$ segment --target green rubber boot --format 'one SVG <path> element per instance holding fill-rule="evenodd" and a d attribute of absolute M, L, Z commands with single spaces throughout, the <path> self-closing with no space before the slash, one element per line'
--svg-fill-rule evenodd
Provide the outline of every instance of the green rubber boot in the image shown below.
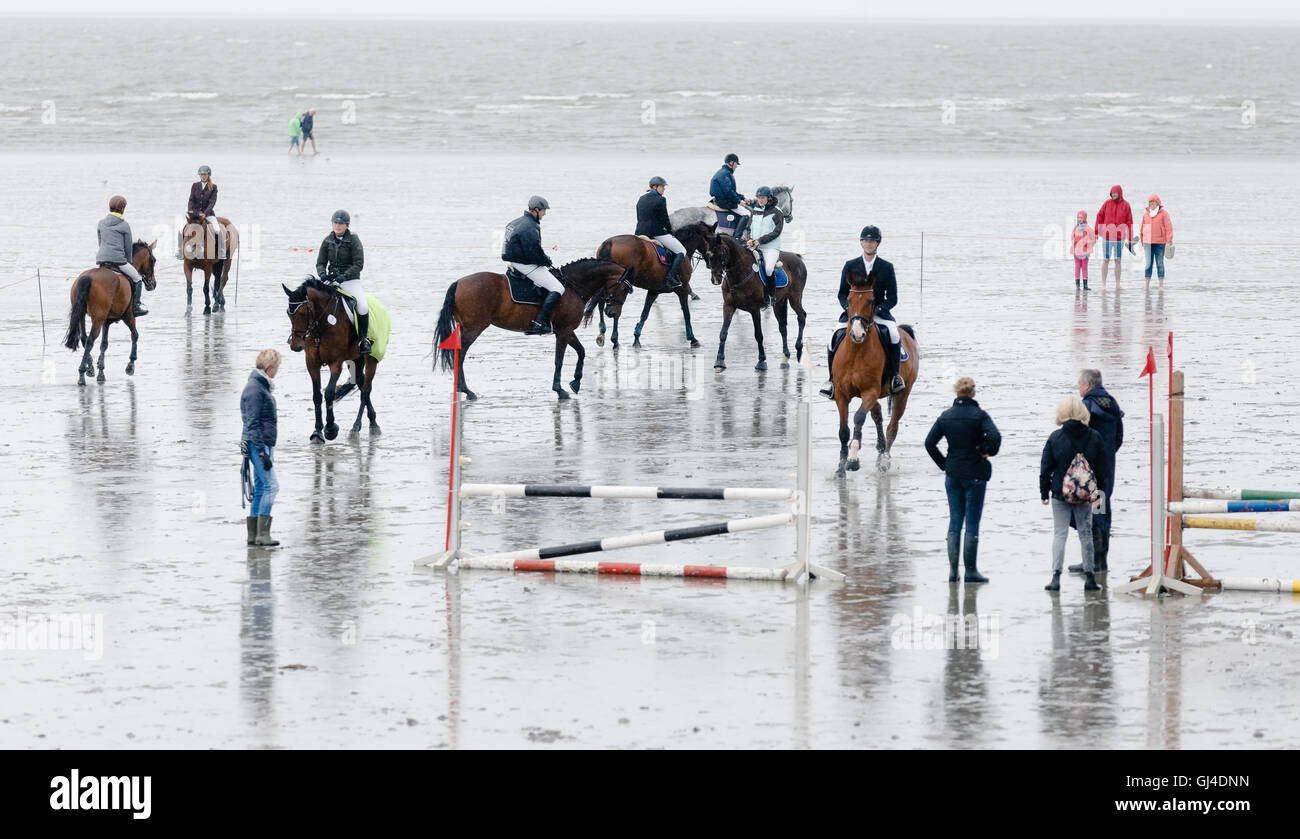
<path fill-rule="evenodd" d="M 255 544 L 264 547 L 278 547 L 280 543 L 271 537 L 270 532 L 272 520 L 272 516 L 259 516 L 257 519 L 257 533 Z"/>
<path fill-rule="evenodd" d="M 246 517 L 247 543 L 249 545 L 255 545 L 257 536 L 257 517 Z"/>

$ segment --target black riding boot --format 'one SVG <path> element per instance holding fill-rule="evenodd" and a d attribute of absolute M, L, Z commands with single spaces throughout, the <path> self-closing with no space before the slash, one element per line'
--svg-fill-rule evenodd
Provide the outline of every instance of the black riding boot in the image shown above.
<path fill-rule="evenodd" d="M 148 311 L 141 303 L 142 285 L 142 281 L 137 281 L 132 283 L 132 301 L 134 317 L 141 317 L 147 315 Z"/>
<path fill-rule="evenodd" d="M 964 542 L 964 563 L 965 567 L 964 582 L 969 583 L 983 583 L 990 582 L 988 578 L 980 574 L 977 567 L 977 560 L 979 537 L 966 532 Z"/>
<path fill-rule="evenodd" d="M 357 314 L 358 323 L 359 345 L 359 353 L 364 356 L 370 353 L 372 349 L 371 343 L 368 337 L 368 330 L 369 314 Z"/>
<path fill-rule="evenodd" d="M 895 344 L 887 340 L 885 344 L 887 365 L 884 377 L 887 381 L 890 395 L 896 394 L 906 389 L 906 385 L 900 374 L 901 360 L 901 344 Z"/>
<path fill-rule="evenodd" d="M 828 380 L 828 384 L 819 391 L 823 395 L 829 399 L 834 400 L 834 386 L 832 372 L 833 366 L 833 362 L 835 351 L 828 349 L 827 354 Z"/>
<path fill-rule="evenodd" d="M 670 290 L 678 288 L 682 285 L 679 275 L 680 267 L 685 258 L 683 254 L 674 254 L 673 258 L 665 278 L 665 282 L 666 288 Z"/>
<path fill-rule="evenodd" d="M 532 335 L 543 335 L 552 333 L 551 320 L 551 311 L 559 301 L 562 293 L 554 292 L 549 292 L 542 304 L 539 314 L 525 334 Z"/>
<path fill-rule="evenodd" d="M 732 234 L 734 241 L 743 245 L 750 221 L 750 216 L 746 215 L 738 215 L 737 225 Z"/>
<path fill-rule="evenodd" d="M 948 582 L 952 583 L 959 581 L 958 568 L 961 534 L 954 532 L 947 533 L 947 546 L 950 571 Z"/>
<path fill-rule="evenodd" d="M 774 301 L 775 287 L 775 278 L 774 272 L 764 276 L 765 298 L 763 308 L 767 308 L 771 306 Z"/>

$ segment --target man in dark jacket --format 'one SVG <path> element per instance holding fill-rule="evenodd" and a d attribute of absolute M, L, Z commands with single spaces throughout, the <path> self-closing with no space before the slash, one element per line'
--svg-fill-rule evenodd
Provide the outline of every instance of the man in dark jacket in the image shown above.
<path fill-rule="evenodd" d="M 657 176 L 650 179 L 648 190 L 639 199 L 636 206 L 637 223 L 634 235 L 652 237 L 675 255 L 666 275 L 665 283 L 668 290 L 682 286 L 679 276 L 680 267 L 686 257 L 686 248 L 674 237 L 664 194 L 667 183 L 663 178 Z"/>
<path fill-rule="evenodd" d="M 1098 369 L 1086 369 L 1081 371 L 1078 386 L 1079 393 L 1090 416 L 1088 426 L 1099 433 L 1113 462 L 1123 442 L 1123 412 L 1115 400 L 1102 385 L 1102 375 Z M 1110 481 L 1102 487 L 1106 495 L 1104 510 L 1092 515 L 1092 530 L 1094 550 L 1094 565 L 1097 572 L 1107 571 L 1115 470 L 1111 470 Z M 1069 566 L 1070 573 L 1084 573 L 1083 563 Z"/>
<path fill-rule="evenodd" d="M 549 204 L 543 197 L 534 195 L 529 200 L 525 214 L 509 223 L 505 229 L 501 258 L 517 271 L 548 292 L 537 317 L 525 334 L 534 335 L 549 334 L 552 330 L 550 320 L 551 312 L 563 294 L 564 286 L 550 270 L 552 262 L 542 246 L 540 221 L 549 210 Z"/>
<path fill-rule="evenodd" d="M 310 109 L 303 113 L 300 119 L 301 139 L 301 144 L 300 153 L 305 150 L 306 143 L 310 141 L 313 147 L 313 155 L 319 154 L 314 141 L 313 133 L 315 109 Z"/>
<path fill-rule="evenodd" d="M 371 352 L 372 346 L 368 336 L 369 315 L 367 298 L 361 280 L 361 273 L 364 266 L 364 253 L 361 241 L 350 229 L 350 214 L 345 210 L 338 210 L 331 216 L 332 231 L 326 236 L 318 250 L 316 266 L 318 276 L 322 279 L 333 281 L 355 301 L 359 342 L 358 352 L 363 356 Z"/>
<path fill-rule="evenodd" d="M 889 330 L 890 340 L 884 346 L 886 361 L 884 377 L 888 382 L 889 396 L 905 389 L 906 385 L 900 373 L 901 351 L 899 328 L 890 311 L 899 301 L 893 264 L 876 255 L 883 237 L 878 227 L 869 224 L 861 230 L 860 239 L 863 255 L 849 260 L 843 265 L 838 295 L 838 299 L 843 311 L 839 319 L 841 324 L 847 325 L 847 309 L 850 290 L 853 285 L 864 285 L 870 278 L 873 289 L 874 319 Z M 836 330 L 828 347 L 828 378 L 831 378 L 834 355 L 845 330 L 845 325 Z M 819 392 L 829 399 L 834 399 L 833 380 Z"/>
<path fill-rule="evenodd" d="M 1089 414 L 1079 397 L 1069 396 L 1058 405 L 1056 419 L 1060 427 L 1049 436 L 1042 453 L 1040 468 L 1040 494 L 1044 505 L 1051 503 L 1054 522 L 1052 553 L 1053 557 L 1053 578 L 1046 588 L 1050 591 L 1059 591 L 1059 579 L 1063 564 L 1065 543 L 1071 525 L 1078 529 L 1086 579 L 1085 590 L 1097 590 L 1093 567 L 1094 557 L 1091 521 L 1092 505 L 1065 498 L 1062 487 L 1063 481 L 1077 455 L 1082 454 L 1093 472 L 1097 490 L 1113 482 L 1113 459 L 1099 433 L 1088 427 Z"/>
<path fill-rule="evenodd" d="M 722 209 L 734 212 L 738 217 L 737 225 L 732 237 L 738 242 L 745 241 L 744 233 L 748 226 L 750 212 L 748 208 L 750 201 L 737 191 L 734 172 L 740 165 L 738 156 L 734 154 L 727 154 L 724 163 L 711 179 L 709 192 L 714 204 Z"/>
<path fill-rule="evenodd" d="M 143 280 L 132 261 L 134 250 L 131 228 L 124 218 L 124 214 L 127 202 L 123 196 L 116 195 L 110 199 L 108 215 L 99 222 L 97 230 L 98 249 L 95 262 L 99 264 L 111 264 L 121 273 L 128 277 L 131 283 L 133 312 L 135 317 L 147 316 L 148 311 L 140 302 Z"/>
<path fill-rule="evenodd" d="M 975 383 L 970 377 L 963 377 L 956 382 L 954 389 L 957 395 L 953 405 L 936 420 L 925 441 L 925 448 L 935 462 L 946 474 L 945 485 L 950 511 L 947 545 L 950 570 L 949 582 L 957 582 L 959 547 L 964 522 L 965 528 L 965 582 L 988 582 L 987 578 L 980 574 L 977 567 L 979 528 L 987 483 L 991 477 L 991 465 L 988 458 L 997 454 L 1000 448 L 1001 436 L 993 421 L 974 399 Z M 949 446 L 946 457 L 938 448 L 939 441 L 946 438 Z"/>

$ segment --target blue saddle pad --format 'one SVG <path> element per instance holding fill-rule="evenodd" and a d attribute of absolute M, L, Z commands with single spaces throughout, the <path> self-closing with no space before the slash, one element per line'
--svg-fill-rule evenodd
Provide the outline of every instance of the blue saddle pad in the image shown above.
<path fill-rule="evenodd" d="M 730 235 L 736 228 L 738 221 L 738 215 L 732 211 L 716 210 L 717 224 L 716 232 Z"/>
<path fill-rule="evenodd" d="M 507 267 L 506 276 L 511 297 L 514 302 L 525 305 L 541 305 L 547 295 L 547 291 L 537 286 L 529 279 L 511 267 Z"/>
<path fill-rule="evenodd" d="M 673 253 L 657 241 L 653 241 L 652 244 L 654 245 L 659 261 L 666 266 L 671 264 Z"/>

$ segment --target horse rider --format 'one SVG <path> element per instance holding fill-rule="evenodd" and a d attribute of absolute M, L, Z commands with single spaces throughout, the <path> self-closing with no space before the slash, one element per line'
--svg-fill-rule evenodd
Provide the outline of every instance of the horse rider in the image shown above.
<path fill-rule="evenodd" d="M 738 156 L 733 153 L 726 155 L 723 165 L 712 178 L 709 191 L 714 204 L 721 209 L 733 212 L 738 216 L 737 225 L 732 237 L 737 241 L 744 241 L 743 235 L 750 222 L 749 200 L 737 192 L 734 171 L 740 164 Z"/>
<path fill-rule="evenodd" d="M 506 226 L 501 258 L 517 271 L 525 276 L 540 288 L 548 292 L 541 306 L 540 312 L 525 334 L 532 335 L 549 334 L 552 330 L 550 320 L 551 312 L 560 299 L 564 291 L 563 283 L 551 272 L 552 261 L 542 247 L 540 221 L 551 208 L 545 198 L 535 195 L 528 200 L 526 212 Z"/>
<path fill-rule="evenodd" d="M 344 210 L 338 210 L 331 216 L 332 231 L 326 236 L 319 249 L 316 265 L 317 274 L 321 279 L 333 281 L 355 301 L 359 342 L 359 353 L 363 356 L 371 352 L 372 347 L 368 337 L 369 310 L 360 275 L 364 264 L 362 241 L 350 229 L 350 214 Z"/>
<path fill-rule="evenodd" d="M 199 181 L 192 184 L 187 207 L 186 219 L 187 223 L 198 223 L 206 227 L 210 226 L 217 242 L 218 263 L 213 270 L 219 280 L 225 258 L 226 234 L 215 213 L 215 205 L 218 194 L 218 187 L 211 179 L 211 168 L 203 164 L 198 170 Z M 184 227 L 178 235 L 177 259 L 183 259 Z M 202 249 L 199 254 L 207 252 Z"/>
<path fill-rule="evenodd" d="M 843 266 L 838 298 L 843 311 L 840 317 L 841 325 L 828 348 L 828 376 L 831 370 L 836 349 L 847 326 L 848 295 L 853 284 L 862 285 L 870 279 L 873 285 L 874 320 L 888 329 L 890 339 L 884 346 L 886 361 L 884 375 L 889 377 L 890 396 L 907 389 L 900 372 L 901 346 L 899 328 L 890 311 L 898 302 L 897 286 L 893 264 L 877 256 L 877 250 L 882 240 L 880 229 L 872 224 L 862 228 L 860 236 L 862 256 L 850 259 Z M 819 392 L 830 399 L 834 399 L 833 376 L 831 382 Z"/>
<path fill-rule="evenodd" d="M 96 257 L 96 264 L 112 264 L 118 272 L 128 277 L 132 286 L 132 302 L 134 317 L 141 317 L 148 314 L 148 310 L 141 304 L 142 278 L 132 263 L 132 257 L 134 248 L 131 228 L 123 217 L 127 202 L 123 196 L 115 195 L 109 201 L 109 213 L 98 224 L 97 234 L 99 247 Z"/>
<path fill-rule="evenodd" d="M 765 298 L 762 308 L 768 308 L 774 299 L 775 291 L 775 274 L 780 255 L 781 246 L 780 237 L 783 230 L 784 216 L 778 209 L 770 188 L 762 185 L 756 190 L 755 197 L 757 206 L 751 217 L 749 237 L 746 241 L 747 247 L 755 250 L 763 264 L 764 272 Z"/>
<path fill-rule="evenodd" d="M 654 239 L 674 254 L 665 279 L 667 289 L 674 289 L 681 286 L 679 275 L 680 267 L 686 257 L 686 249 L 673 235 L 664 194 L 667 183 L 662 177 L 655 176 L 650 179 L 648 190 L 639 199 L 636 206 L 637 223 L 635 231 L 636 236 L 647 236 Z"/>

